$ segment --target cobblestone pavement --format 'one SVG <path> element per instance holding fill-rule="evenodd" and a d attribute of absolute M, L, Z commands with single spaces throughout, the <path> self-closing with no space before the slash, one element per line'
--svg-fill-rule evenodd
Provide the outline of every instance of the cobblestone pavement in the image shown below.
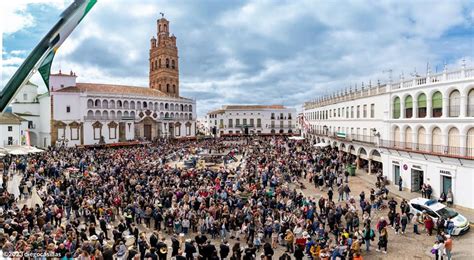
<path fill-rule="evenodd" d="M 430 252 L 432 246 L 435 240 L 435 236 L 428 236 L 421 227 L 421 235 L 414 235 L 411 223 L 407 227 L 407 232 L 404 234 L 397 235 L 393 229 L 389 228 L 388 245 L 388 249 L 387 254 L 380 253 L 375 251 L 377 237 L 372 245 L 370 253 L 365 251 L 365 246 L 363 245 L 362 255 L 364 259 L 433 259 L 434 257 Z M 462 236 L 454 237 L 453 250 L 453 259 L 474 259 L 474 234 L 472 230 Z M 357 176 L 349 178 L 349 183 L 351 190 L 351 195 L 358 201 L 358 196 L 363 189 L 368 195 L 371 188 L 375 186 L 360 175 L 365 173 L 359 172 Z M 318 199 L 322 196 L 327 196 L 327 188 L 322 191 L 315 188 L 313 184 L 308 182 L 308 180 L 302 180 L 306 187 L 306 189 L 298 190 L 307 196 L 312 196 Z M 387 217 L 388 209 L 378 211 L 372 211 L 372 222 L 373 226 L 381 216 Z M 145 233 L 149 236 L 153 230 L 148 228 L 143 225 L 138 225 L 140 231 Z M 275 251 L 274 259 L 276 259 L 284 253 L 284 247 L 280 246 Z M 242 247 L 246 246 L 243 237 L 238 241 L 235 239 L 228 239 L 231 246 L 240 241 Z M 217 249 L 220 243 L 220 239 L 212 239 Z M 18 204 L 22 205 L 29 202 L 28 200 L 21 200 Z M 193 238 L 197 234 L 190 234 L 184 238 Z M 234 163 L 226 166 L 231 167 L 236 167 L 239 163 Z M 167 243 L 170 247 L 171 243 L 168 235 Z M 394 196 L 396 200 L 400 203 L 400 197 Z M 170 164 L 175 167 L 176 162 Z M 333 198 L 337 200 L 337 193 Z M 397 189 L 393 186 L 388 189 Z M 18 183 L 11 181 L 13 185 Z M 361 218 L 361 211 L 358 213 Z M 64 219 L 63 223 L 68 220 Z M 238 155 L 238 159 L 242 158 Z M 111 238 L 111 232 L 109 234 Z"/>
<path fill-rule="evenodd" d="M 417 235 L 413 233 L 413 226 L 409 223 L 405 234 L 396 235 L 394 229 L 388 228 L 388 249 L 387 254 L 380 253 L 375 251 L 375 247 L 369 252 L 365 252 L 365 244 L 362 251 L 364 259 L 434 259 L 434 255 L 430 253 L 432 247 L 435 240 L 435 236 L 428 236 L 425 231 L 421 228 L 421 235 Z M 454 237 L 453 242 L 453 250 L 452 259 L 474 259 L 474 235 L 471 229 L 469 232 L 461 236 Z M 351 190 L 351 195 L 357 200 L 362 190 L 368 195 L 371 188 L 375 186 L 373 184 L 356 175 L 355 177 L 349 177 L 349 183 Z M 323 195 L 327 197 L 326 190 L 321 192 L 320 190 L 315 188 L 312 184 L 305 180 L 306 189 L 301 190 L 306 196 L 313 196 L 319 199 Z M 381 216 L 387 217 L 388 209 L 378 211 L 372 211 L 372 222 L 373 226 Z M 401 200 L 398 196 L 393 196 L 400 205 Z M 372 245 L 376 245 L 378 236 Z M 337 201 L 337 193 L 333 196 Z M 393 187 L 387 187 L 392 190 L 397 188 Z M 397 206 L 397 211 L 400 211 L 399 206 Z M 361 216 L 361 210 L 357 213 Z M 358 175 L 366 173 L 359 172 Z M 389 193 L 389 198 L 391 197 L 391 193 Z"/>

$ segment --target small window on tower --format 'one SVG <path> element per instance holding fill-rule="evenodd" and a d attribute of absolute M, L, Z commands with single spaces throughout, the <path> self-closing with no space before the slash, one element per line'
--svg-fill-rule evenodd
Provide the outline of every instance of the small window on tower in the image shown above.
<path fill-rule="evenodd" d="M 166 59 L 166 68 L 169 68 L 170 63 L 169 65 L 169 59 Z"/>
<path fill-rule="evenodd" d="M 172 60 L 172 66 L 171 64 L 173 70 L 174 68 L 175 70 L 175 60 Z"/>
<path fill-rule="evenodd" d="M 70 113 L 71 109 L 70 110 L 70 106 L 67 106 L 66 108 L 66 112 L 69 113 Z"/>

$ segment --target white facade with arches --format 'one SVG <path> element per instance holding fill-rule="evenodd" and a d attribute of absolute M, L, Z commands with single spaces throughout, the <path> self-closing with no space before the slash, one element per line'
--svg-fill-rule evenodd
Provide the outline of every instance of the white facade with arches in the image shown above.
<path fill-rule="evenodd" d="M 306 136 L 335 145 L 367 161 L 370 168 L 372 161 L 379 161 L 383 166 L 383 172 L 392 183 L 397 183 L 400 176 L 403 181 L 403 187 L 413 192 L 419 192 L 422 183 L 430 184 L 433 188 L 433 196 L 437 197 L 451 189 L 454 194 L 454 201 L 456 205 L 469 208 L 474 208 L 474 138 L 474 69 L 463 68 L 452 72 L 445 69 L 442 73 L 407 79 L 401 78 L 400 82 L 365 87 L 340 93 L 311 102 L 304 103 L 303 128 Z M 380 157 L 371 155 L 376 150 Z M 362 147 L 364 152 L 359 152 Z"/>
<path fill-rule="evenodd" d="M 52 111 L 52 115 L 42 110 L 38 102 L 34 103 L 32 108 L 27 108 L 34 111 L 42 111 L 37 115 L 42 125 L 48 125 L 49 137 L 47 145 L 65 144 L 69 146 L 80 145 L 105 144 L 122 142 L 132 140 L 152 140 L 158 138 L 191 138 L 195 136 L 196 113 L 196 104 L 195 100 L 168 95 L 158 90 L 142 87 L 87 83 L 76 83 L 76 76 L 71 71 L 71 74 L 52 74 L 50 78 L 50 97 L 48 94 L 47 110 Z M 20 106 L 14 105 L 14 109 L 16 113 Z M 27 109 L 23 103 L 22 110 Z"/>

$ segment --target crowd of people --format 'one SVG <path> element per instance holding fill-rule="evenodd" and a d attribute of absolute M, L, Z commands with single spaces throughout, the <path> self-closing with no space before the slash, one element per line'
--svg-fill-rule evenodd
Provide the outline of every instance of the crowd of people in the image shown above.
<path fill-rule="evenodd" d="M 45 255 L 63 259 L 318 259 L 363 259 L 364 251 L 375 250 L 383 255 L 389 248 L 388 228 L 394 228 L 399 235 L 408 232 L 407 227 L 412 222 L 414 233 L 418 233 L 418 223 L 423 222 L 430 236 L 432 229 L 426 216 L 410 216 L 408 203 L 403 200 L 400 204 L 390 196 L 385 180 L 381 177 L 374 188 L 354 196 L 349 181 L 348 166 L 356 163 L 354 157 L 332 148 L 318 149 L 308 142 L 291 141 L 283 137 L 256 137 L 252 138 L 220 138 L 197 141 L 179 141 L 159 140 L 151 144 L 120 148 L 52 148 L 43 153 L 24 157 L 7 157 L 4 162 L 6 171 L 0 198 L 0 245 L 3 256 Z M 204 152 L 208 154 L 232 151 L 233 162 L 211 167 L 184 168 L 178 163 L 197 156 Z M 451 255 L 452 240 L 444 227 L 446 223 L 439 223 L 436 243 L 432 251 L 436 256 Z M 7 186 L 13 175 L 21 175 L 17 198 Z M 304 195 L 305 183 L 315 186 L 322 196 Z M 387 216 L 374 220 L 374 211 L 387 210 Z"/>

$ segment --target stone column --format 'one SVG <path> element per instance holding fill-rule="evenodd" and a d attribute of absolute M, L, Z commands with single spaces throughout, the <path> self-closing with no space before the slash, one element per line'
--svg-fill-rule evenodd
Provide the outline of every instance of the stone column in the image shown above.
<path fill-rule="evenodd" d="M 440 117 L 444 118 L 449 117 L 449 98 L 445 97 L 441 100 L 443 100 L 442 109 L 442 116 Z"/>
<path fill-rule="evenodd" d="M 372 159 L 369 159 L 368 162 L 368 175 L 372 174 L 371 173 L 371 171 L 372 165 L 371 167 L 372 161 Z"/>
<path fill-rule="evenodd" d="M 460 117 L 462 118 L 466 117 L 467 113 L 467 96 L 461 95 L 460 98 Z"/>
<path fill-rule="evenodd" d="M 431 97 L 428 98 L 427 96 L 426 103 L 427 101 L 426 107 L 427 113 L 426 118 L 432 118 L 432 102 Z"/>

